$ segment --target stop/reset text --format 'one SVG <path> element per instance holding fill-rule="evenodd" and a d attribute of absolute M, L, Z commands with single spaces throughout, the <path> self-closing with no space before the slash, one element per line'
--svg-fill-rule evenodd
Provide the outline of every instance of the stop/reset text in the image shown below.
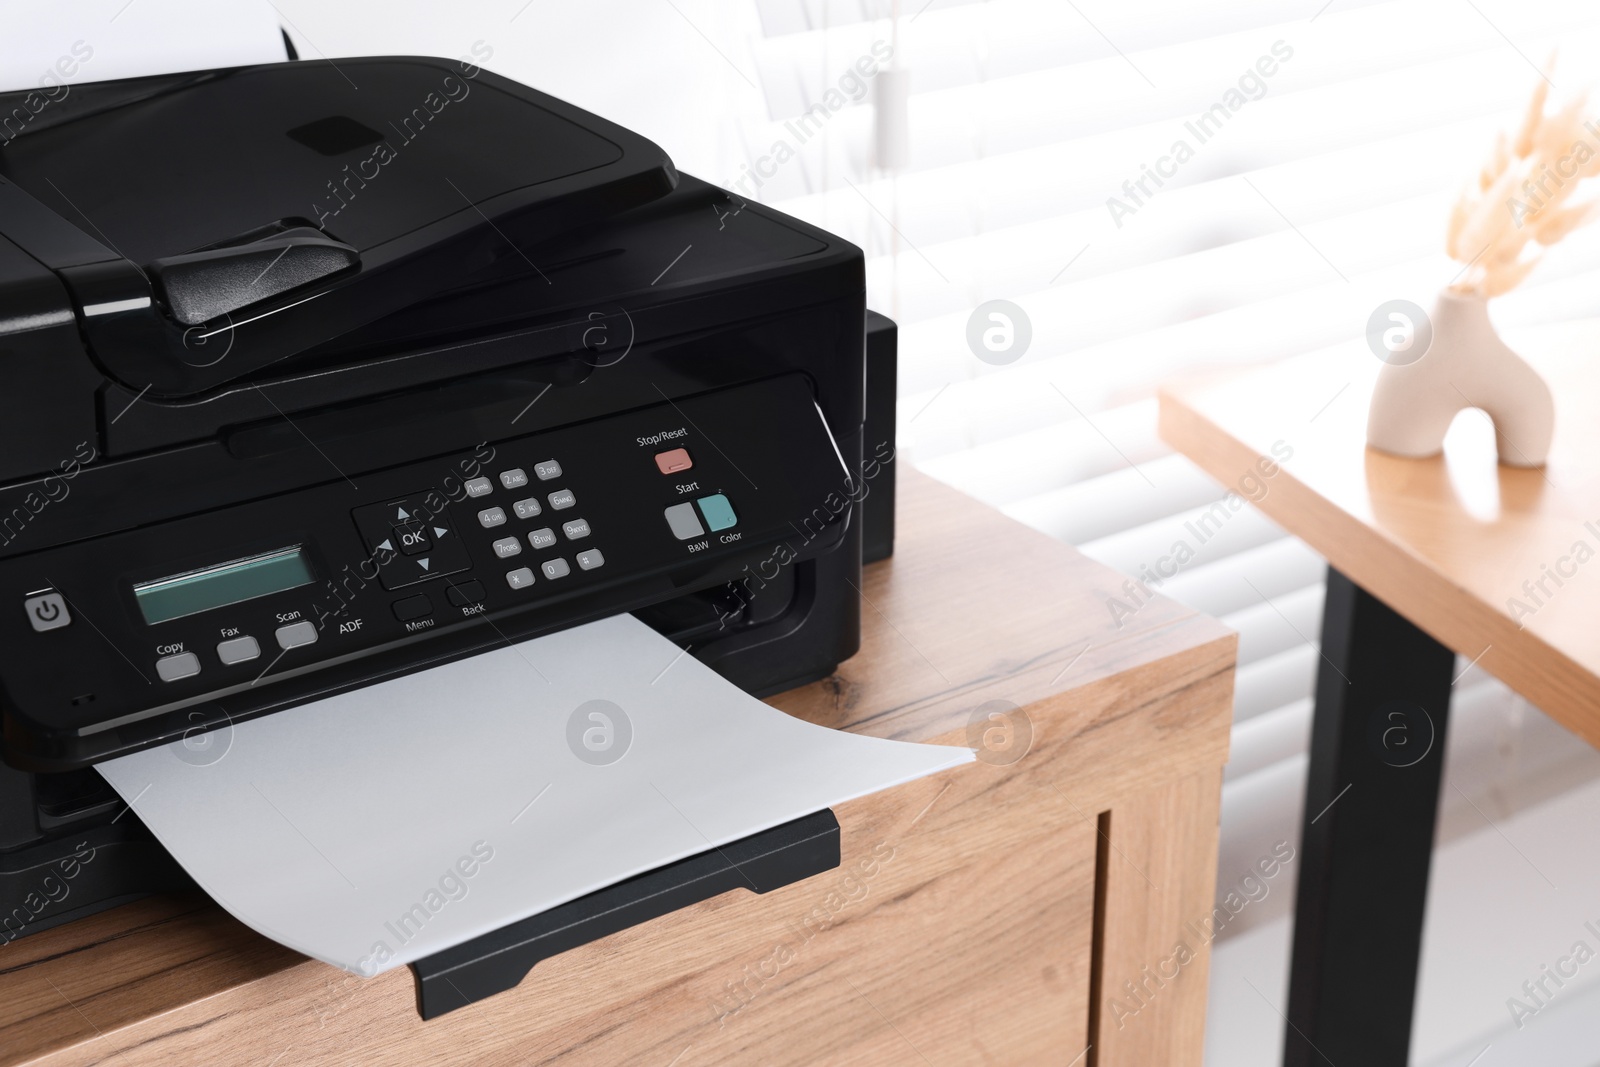
<path fill-rule="evenodd" d="M 688 434 L 685 428 L 680 428 L 664 430 L 653 435 L 635 437 L 639 447 L 658 445 L 664 442 L 684 437 Z"/>

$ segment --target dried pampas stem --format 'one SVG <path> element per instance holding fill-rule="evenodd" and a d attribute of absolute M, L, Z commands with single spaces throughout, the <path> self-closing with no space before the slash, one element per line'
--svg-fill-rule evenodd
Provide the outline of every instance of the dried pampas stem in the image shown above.
<path fill-rule="evenodd" d="M 1554 113 L 1546 114 L 1549 83 L 1547 77 L 1537 83 L 1520 128 L 1513 139 L 1498 133 L 1486 164 L 1451 209 L 1445 247 L 1450 258 L 1467 265 L 1449 291 L 1489 298 L 1516 287 L 1539 262 L 1542 252 L 1526 247 L 1531 243 L 1545 249 L 1600 215 L 1600 201 L 1568 202 L 1582 180 L 1600 175 L 1600 133 L 1585 122 L 1583 113 L 1588 94 L 1579 94 Z M 1554 70 L 1554 56 L 1545 71 Z"/>

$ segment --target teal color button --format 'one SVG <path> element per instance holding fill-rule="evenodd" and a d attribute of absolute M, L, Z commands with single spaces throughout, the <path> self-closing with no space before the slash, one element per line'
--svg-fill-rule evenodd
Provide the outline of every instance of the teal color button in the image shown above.
<path fill-rule="evenodd" d="M 721 494 L 699 498 L 698 504 L 709 528 L 713 532 L 722 530 L 735 526 L 738 520 L 728 499 Z"/>

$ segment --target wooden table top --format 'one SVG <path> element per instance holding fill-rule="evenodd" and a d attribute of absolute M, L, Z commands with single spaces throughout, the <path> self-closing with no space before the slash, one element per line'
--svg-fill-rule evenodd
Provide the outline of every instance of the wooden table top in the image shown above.
<path fill-rule="evenodd" d="M 884 737 L 962 745 L 973 710 L 990 700 L 1009 700 L 1034 718 L 1037 754 L 1019 767 L 1050 768 L 1051 780 L 1038 789 L 1058 802 L 1073 827 L 1086 810 L 1085 840 L 1093 841 L 1093 817 L 1114 797 L 1163 788 L 1187 775 L 1217 774 L 1227 755 L 1235 635 L 1213 620 L 1159 597 L 1117 627 L 1106 602 L 1122 593 L 1123 576 L 911 470 L 900 471 L 897 554 L 864 574 L 861 651 L 830 678 L 776 697 L 775 706 L 818 724 Z M 426 1024 L 417 1019 L 404 967 L 342 992 L 341 973 L 264 939 L 198 896 L 151 898 L 0 946 L 0 1063 L 159 1063 L 203 1047 L 209 1061 L 266 1062 L 279 1048 L 322 1049 L 334 1046 L 369 1062 L 428 1056 L 435 1046 L 470 1055 L 450 1027 L 470 1027 L 474 1040 L 515 1042 L 548 1016 L 578 1010 L 539 984 L 591 969 L 615 987 L 617 967 L 669 966 L 627 954 L 644 939 L 693 921 L 692 908 L 540 964 L 520 988 Z M 973 792 L 972 805 L 1003 802 L 980 766 L 958 792 Z M 346 1043 L 387 1042 L 385 1054 L 368 1057 Z M 331 988 L 341 988 L 333 1013 L 313 1011 Z M 605 1010 L 655 1011 L 658 1005 L 624 1001 Z M 659 997 L 670 998 L 679 978 L 661 978 Z M 919 809 L 937 797 L 932 788 L 912 798 Z M 713 900 L 695 907 L 708 915 L 723 905 Z M 1204 912 L 1205 903 L 1184 900 L 1182 908 Z M 1156 842 L 1152 848 L 1181 849 L 1182 843 Z M 1209 902 L 1210 883 L 1193 891 Z"/>
<path fill-rule="evenodd" d="M 1452 650 L 1475 662 L 1596 746 L 1600 746 L 1600 332 L 1600 321 L 1590 320 L 1509 332 L 1505 340 L 1544 374 L 1556 397 L 1554 445 L 1545 469 L 1517 469 L 1496 464 L 1491 423 L 1477 410 L 1460 414 L 1440 456 L 1418 461 L 1366 449 L 1365 424 L 1371 389 L 1381 365 L 1361 341 L 1258 369 L 1190 380 L 1168 386 L 1159 398 L 1162 437 L 1225 485 L 1255 497 L 1261 511 L 1326 557 L 1329 563 Z M 1247 478 L 1255 463 L 1276 450 L 1290 455 L 1262 490 Z"/>

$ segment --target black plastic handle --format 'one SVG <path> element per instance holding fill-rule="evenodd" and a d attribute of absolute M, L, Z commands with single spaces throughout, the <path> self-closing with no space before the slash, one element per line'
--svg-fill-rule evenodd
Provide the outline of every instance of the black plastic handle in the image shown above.
<path fill-rule="evenodd" d="M 192 327 L 242 310 L 261 301 L 288 293 L 359 265 L 359 251 L 310 228 L 296 228 L 255 242 L 168 257 L 148 264 L 145 271 L 155 279 L 168 312 L 180 323 Z"/>
<path fill-rule="evenodd" d="M 762 894 L 840 865 L 839 825 L 831 810 L 824 810 L 645 873 L 412 963 L 416 984 L 418 1012 L 426 1020 L 517 986 L 538 961 L 734 889 L 745 888 Z"/>

